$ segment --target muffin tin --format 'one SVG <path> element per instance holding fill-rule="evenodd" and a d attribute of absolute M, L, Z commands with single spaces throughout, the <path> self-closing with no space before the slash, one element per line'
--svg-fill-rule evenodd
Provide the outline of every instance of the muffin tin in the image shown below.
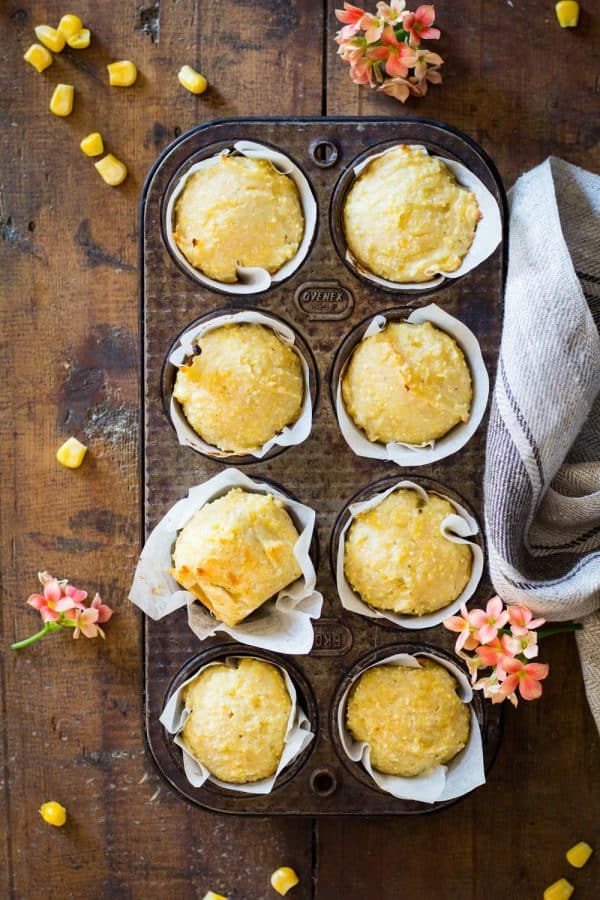
<path fill-rule="evenodd" d="M 194 485 L 209 479 L 226 465 L 241 466 L 256 480 L 271 480 L 316 510 L 319 548 L 318 585 L 324 596 L 323 615 L 315 624 L 315 643 L 309 656 L 284 657 L 245 647 L 219 634 L 200 644 L 187 625 L 185 608 L 157 622 L 145 617 L 145 716 L 148 746 L 163 776 L 185 799 L 215 811 L 244 814 L 372 815 L 417 814 L 432 811 L 453 802 L 429 804 L 395 798 L 377 788 L 360 767 L 351 765 L 340 750 L 336 724 L 337 704 L 356 669 L 396 653 L 432 652 L 453 660 L 454 637 L 442 627 L 405 631 L 384 620 L 375 621 L 343 610 L 336 592 L 334 567 L 336 523 L 352 496 L 382 479 L 432 480 L 482 519 L 485 420 L 467 444 L 453 456 L 414 471 L 354 455 L 341 436 L 330 396 L 336 353 L 359 322 L 393 308 L 405 314 L 433 302 L 466 324 L 478 338 L 490 376 L 495 374 L 500 337 L 506 240 L 486 261 L 464 276 L 418 292 L 388 291 L 356 274 L 339 253 L 339 198 L 355 159 L 392 143 L 417 143 L 446 158 L 460 161 L 479 177 L 496 198 L 505 224 L 507 206 L 501 181 L 492 162 L 471 139 L 445 125 L 421 119 L 317 118 L 313 119 L 234 119 L 205 123 L 180 137 L 162 153 L 147 177 L 141 200 L 141 311 L 144 354 L 143 405 L 143 517 L 146 537 L 165 512 Z M 253 457 L 214 459 L 179 444 L 168 417 L 168 400 L 173 374 L 164 363 L 177 336 L 198 320 L 218 312 L 252 308 L 277 317 L 294 329 L 314 362 L 313 429 L 304 444 L 281 449 L 260 461 Z M 290 157 L 304 173 L 319 205 L 315 239 L 302 265 L 287 279 L 258 294 L 227 296 L 227 285 L 216 290 L 200 284 L 176 264 L 165 239 L 166 211 L 171 193 L 190 166 L 243 139 L 268 144 Z M 208 782 L 197 790 L 185 779 L 180 751 L 158 721 L 170 693 L 205 662 L 230 655 L 249 655 L 274 661 L 288 671 L 317 736 L 305 752 L 284 771 L 270 794 L 254 796 L 226 790 Z M 486 770 L 493 762 L 501 737 L 501 711 L 476 693 L 472 704 L 482 731 Z M 493 593 L 486 571 L 471 602 L 479 606 Z"/>

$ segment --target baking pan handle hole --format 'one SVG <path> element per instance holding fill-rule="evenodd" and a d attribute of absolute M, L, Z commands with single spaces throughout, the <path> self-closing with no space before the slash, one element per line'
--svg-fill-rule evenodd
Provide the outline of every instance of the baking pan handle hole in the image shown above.
<path fill-rule="evenodd" d="M 327 768 L 318 768 L 313 771 L 310 778 L 310 786 L 312 791 L 320 797 L 327 797 L 332 795 L 337 789 L 337 779 L 334 772 Z"/>
<path fill-rule="evenodd" d="M 335 143 L 329 140 L 321 139 L 315 139 L 309 144 L 308 153 L 313 162 L 320 168 L 328 168 L 334 166 L 339 157 L 339 150 Z"/>

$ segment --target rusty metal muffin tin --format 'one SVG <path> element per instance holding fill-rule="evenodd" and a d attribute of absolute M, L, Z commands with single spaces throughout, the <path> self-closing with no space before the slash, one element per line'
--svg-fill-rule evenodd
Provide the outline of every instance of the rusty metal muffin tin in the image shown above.
<path fill-rule="evenodd" d="M 433 301 L 467 325 L 478 338 L 490 376 L 495 374 L 500 337 L 506 241 L 481 265 L 460 279 L 448 280 L 434 289 L 405 293 L 382 289 L 353 272 L 340 255 L 339 212 L 332 199 L 342 196 L 350 165 L 365 152 L 394 143 L 419 143 L 442 157 L 455 158 L 471 169 L 495 196 L 506 223 L 506 199 L 495 165 L 470 138 L 445 125 L 421 119 L 317 118 L 313 119 L 233 119 L 206 123 L 181 136 L 166 149 L 147 176 L 141 199 L 141 314 L 144 354 L 142 443 L 144 537 L 188 488 L 215 475 L 226 465 L 240 465 L 255 480 L 272 480 L 316 510 L 319 548 L 318 585 L 324 596 L 323 614 L 315 623 L 315 643 L 309 656 L 284 657 L 242 646 L 221 634 L 200 643 L 187 626 L 185 609 L 156 622 L 145 616 L 145 715 L 148 746 L 162 775 L 185 799 L 215 811 L 240 814 L 375 815 L 428 813 L 454 802 L 429 804 L 397 799 L 377 788 L 364 771 L 343 757 L 335 724 L 336 702 L 358 664 L 368 664 L 397 652 L 433 651 L 452 658 L 453 636 L 441 626 L 407 632 L 383 620 L 371 620 L 341 609 L 330 559 L 334 527 L 355 493 L 382 479 L 433 480 L 450 495 L 456 495 L 482 522 L 484 453 L 487 416 L 468 444 L 454 456 L 413 471 L 352 454 L 339 430 L 329 390 L 336 354 L 352 329 L 363 320 L 396 307 L 409 312 Z M 254 307 L 287 321 L 314 355 L 318 372 L 312 431 L 307 441 L 259 461 L 254 458 L 215 460 L 180 445 L 163 407 L 163 394 L 171 376 L 163 366 L 175 338 L 195 321 L 219 310 L 235 311 Z M 165 243 L 165 210 L 170 192 L 190 165 L 242 139 L 269 144 L 291 157 L 307 176 L 318 202 L 319 216 L 313 244 L 303 264 L 289 279 L 260 294 L 228 297 L 226 284 L 221 292 L 198 284 L 176 264 Z M 203 663 L 221 656 L 238 654 L 272 659 L 288 669 L 315 732 L 314 742 L 281 776 L 270 795 L 254 796 L 221 789 L 209 783 L 196 790 L 184 776 L 180 752 L 158 720 L 170 692 Z M 501 736 L 501 710 L 476 694 L 472 703 L 482 731 L 486 770 L 493 762 Z M 492 594 L 487 568 L 472 602 L 479 606 Z"/>

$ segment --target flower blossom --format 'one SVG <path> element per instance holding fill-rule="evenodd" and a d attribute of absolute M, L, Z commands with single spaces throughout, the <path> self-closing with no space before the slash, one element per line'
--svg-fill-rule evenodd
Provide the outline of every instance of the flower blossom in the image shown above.
<path fill-rule="evenodd" d="M 383 2 L 377 2 L 377 14 L 386 24 L 394 25 L 400 22 L 406 6 L 405 0 L 391 0 L 390 4 Z"/>
<path fill-rule="evenodd" d="M 504 666 L 507 677 L 501 682 L 500 693 L 504 696 L 509 696 L 518 690 L 522 698 L 526 700 L 534 700 L 540 697 L 542 693 L 542 686 L 540 682 L 549 676 L 549 665 L 541 663 L 524 663 L 516 657 L 505 661 Z"/>
<path fill-rule="evenodd" d="M 496 639 L 499 631 L 508 621 L 508 611 L 504 609 L 502 601 L 498 596 L 495 596 L 488 601 L 485 611 L 480 609 L 472 610 L 470 614 L 470 619 L 477 629 L 477 636 L 481 644 L 486 644 L 490 643 Z"/>
<path fill-rule="evenodd" d="M 423 39 L 439 39 L 440 35 L 439 29 L 431 27 L 435 19 L 435 11 L 433 5 L 423 5 L 418 7 L 415 13 L 408 12 L 404 14 L 402 21 L 402 27 L 409 35 L 409 43 L 414 47 L 418 47 Z"/>
<path fill-rule="evenodd" d="M 518 604 L 508 606 L 508 620 L 511 626 L 511 629 L 514 635 L 524 635 L 532 629 L 536 629 L 545 623 L 545 619 L 541 618 L 534 619 L 532 611 L 522 604 Z"/>
<path fill-rule="evenodd" d="M 345 25 L 338 33 L 341 40 L 346 40 L 357 34 L 361 29 L 361 21 L 365 15 L 365 11 L 347 2 L 344 2 L 344 10 L 335 10 L 336 19 Z"/>
<path fill-rule="evenodd" d="M 474 649 L 479 645 L 479 641 L 475 634 L 477 629 L 470 619 L 470 614 L 467 610 L 466 604 L 463 603 L 460 609 L 460 616 L 452 616 L 444 620 L 443 624 L 448 630 L 459 633 L 456 643 L 456 651 L 458 652 L 463 649 L 470 650 Z"/>

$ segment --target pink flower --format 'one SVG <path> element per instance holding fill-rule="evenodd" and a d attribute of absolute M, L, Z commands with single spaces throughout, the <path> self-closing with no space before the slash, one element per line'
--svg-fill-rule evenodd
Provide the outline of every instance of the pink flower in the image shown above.
<path fill-rule="evenodd" d="M 77 611 L 75 629 L 73 633 L 73 638 L 77 640 L 82 632 L 87 638 L 94 638 L 98 636 L 105 637 L 104 633 L 100 627 L 96 624 L 99 618 L 99 609 L 90 607 L 82 611 L 80 610 Z"/>
<path fill-rule="evenodd" d="M 482 663 L 478 656 L 472 657 L 458 649 L 456 654 L 466 663 L 471 679 L 472 684 L 475 684 L 480 669 L 483 664 Z"/>
<path fill-rule="evenodd" d="M 113 611 L 108 605 L 103 603 L 102 599 L 98 593 L 96 593 L 90 608 L 97 610 L 98 614 L 97 622 L 101 623 L 105 623 L 111 618 Z"/>
<path fill-rule="evenodd" d="M 424 76 L 419 82 L 414 78 L 410 79 L 414 83 L 417 95 L 422 97 L 426 95 L 428 90 L 428 82 L 435 84 L 442 84 L 442 77 L 438 67 L 431 66 L 428 67 Z"/>
<path fill-rule="evenodd" d="M 403 78 L 408 74 L 408 66 L 404 60 L 406 57 L 411 55 L 411 50 L 405 43 L 399 42 L 391 26 L 386 25 L 383 31 L 381 40 L 383 45 L 372 52 L 372 58 L 377 58 L 385 61 L 385 67 L 387 74 L 394 78 L 398 77 Z"/>
<path fill-rule="evenodd" d="M 358 59 L 351 62 L 350 69 L 350 75 L 353 82 L 359 84 L 373 83 L 372 74 L 372 67 L 369 62 L 362 59 Z"/>
<path fill-rule="evenodd" d="M 443 621 L 444 627 L 451 631 L 459 633 L 456 643 L 456 649 L 457 653 L 464 648 L 468 650 L 474 649 L 479 645 L 479 641 L 475 635 L 476 629 L 475 625 L 470 620 L 470 615 L 466 608 L 466 604 L 463 604 L 460 610 L 461 616 L 451 616 Z"/>
<path fill-rule="evenodd" d="M 433 23 L 435 19 L 435 10 L 433 5 L 423 5 L 418 7 L 415 13 L 408 12 L 404 14 L 402 21 L 402 26 L 405 31 L 409 33 L 409 43 L 413 46 L 419 46 L 422 39 L 437 39 L 441 36 L 439 29 L 430 27 Z"/>
<path fill-rule="evenodd" d="M 79 596 L 83 595 L 84 600 L 87 595 L 85 592 L 78 591 L 65 581 L 60 581 L 46 572 L 38 573 L 38 578 L 44 587 L 43 594 L 32 594 L 26 602 L 39 612 L 44 623 L 58 620 L 61 613 L 67 612 L 79 604 Z"/>
<path fill-rule="evenodd" d="M 502 693 L 501 689 L 502 685 L 494 672 L 491 675 L 481 679 L 472 685 L 475 690 L 482 690 L 485 698 L 491 700 L 493 704 L 501 703 L 507 698 L 515 707 L 519 704 L 515 693 Z"/>
<path fill-rule="evenodd" d="M 422 48 L 411 48 L 411 52 L 410 56 L 405 57 L 405 62 L 410 68 L 414 68 L 414 76 L 417 82 L 422 81 L 426 76 L 429 65 L 434 66 L 439 66 L 443 64 L 443 58 L 438 54 Z M 435 73 L 439 74 L 437 68 Z M 441 75 L 438 77 L 441 79 Z"/>
<path fill-rule="evenodd" d="M 477 637 L 482 644 L 489 644 L 497 638 L 498 630 L 504 626 L 508 620 L 508 612 L 504 610 L 502 601 L 497 595 L 489 600 L 485 611 L 477 609 L 470 612 L 470 622 L 477 627 Z"/>
<path fill-rule="evenodd" d="M 387 23 L 393 25 L 397 23 L 401 18 L 401 14 L 405 9 L 405 0 L 392 0 L 389 5 L 383 2 L 379 2 L 377 5 L 377 15 Z"/>
<path fill-rule="evenodd" d="M 344 10 L 335 10 L 336 19 L 346 26 L 338 31 L 338 36 L 343 40 L 351 38 L 361 30 L 360 22 L 365 15 L 365 11 L 347 2 L 344 2 Z"/>
<path fill-rule="evenodd" d="M 476 651 L 477 656 L 485 667 L 495 667 L 499 677 L 505 676 L 505 661 L 514 657 L 505 639 L 508 636 L 504 635 L 501 641 L 497 638 L 489 644 L 479 646 Z"/>
<path fill-rule="evenodd" d="M 540 663 L 524 663 L 516 658 L 505 660 L 504 669 L 507 674 L 500 687 L 500 692 L 504 697 L 515 693 L 517 689 L 524 700 L 533 700 L 539 698 L 542 693 L 542 686 L 540 682 L 549 675 L 549 665 Z"/>
<path fill-rule="evenodd" d="M 376 43 L 381 37 L 386 22 L 383 19 L 365 12 L 365 14 L 360 22 L 360 27 L 365 33 L 365 38 L 368 44 Z"/>
<path fill-rule="evenodd" d="M 502 640 L 512 656 L 524 655 L 528 659 L 534 659 L 538 654 L 538 636 L 535 631 L 527 632 L 521 635 L 504 635 Z"/>
<path fill-rule="evenodd" d="M 409 95 L 417 95 L 418 93 L 414 85 L 409 82 L 405 77 L 396 77 L 387 79 L 376 89 L 379 91 L 391 96 L 400 101 L 404 102 L 408 99 Z"/>
<path fill-rule="evenodd" d="M 508 620 L 511 626 L 511 629 L 514 635 L 524 635 L 530 630 L 538 628 L 545 623 L 545 619 L 541 618 L 533 619 L 533 613 L 524 605 L 519 604 L 508 606 Z"/>

